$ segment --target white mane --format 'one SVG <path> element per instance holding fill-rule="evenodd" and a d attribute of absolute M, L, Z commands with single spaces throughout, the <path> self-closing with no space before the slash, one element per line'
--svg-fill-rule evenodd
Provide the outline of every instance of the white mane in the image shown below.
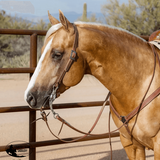
<path fill-rule="evenodd" d="M 52 26 L 47 32 L 44 40 L 44 45 L 48 37 L 62 27 L 62 24 L 60 23 L 57 24 Z"/>
<path fill-rule="evenodd" d="M 124 29 L 113 26 L 108 25 L 99 23 L 89 22 L 84 22 L 78 21 L 74 23 L 78 25 L 79 24 L 86 24 L 91 25 L 102 26 L 113 29 L 125 32 L 140 39 L 146 42 L 147 41 L 137 35 L 132 33 L 133 32 L 130 32 Z"/>
<path fill-rule="evenodd" d="M 88 22 L 84 22 L 78 21 L 80 22 L 76 22 L 74 23 L 78 25 L 79 24 L 86 24 L 91 25 L 104 26 L 108 28 L 114 29 L 125 32 L 142 40 L 146 42 L 144 39 L 128 31 L 124 29 L 112 26 L 106 25 L 107 24 L 94 23 Z M 44 42 L 45 43 L 47 38 L 52 34 L 62 27 L 62 24 L 60 23 L 57 24 L 52 26 L 47 32 Z"/>

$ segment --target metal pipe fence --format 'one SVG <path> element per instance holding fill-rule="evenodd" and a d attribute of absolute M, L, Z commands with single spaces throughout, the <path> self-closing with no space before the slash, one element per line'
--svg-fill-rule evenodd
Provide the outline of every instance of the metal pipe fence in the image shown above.
<path fill-rule="evenodd" d="M 17 112 L 21 112 L 28 111 L 29 113 L 29 143 L 19 144 L 18 144 L 13 145 L 14 150 L 15 149 L 29 148 L 29 160 L 35 160 L 36 158 L 36 147 L 61 144 L 64 143 L 59 140 L 55 140 L 45 141 L 36 142 L 36 123 L 32 124 L 30 123 L 33 122 L 36 118 L 36 110 L 31 109 L 27 106 L 15 106 L 11 107 L 0 107 L 0 113 Z M 17 73 L 19 74 L 26 73 L 30 74 L 30 78 L 31 77 L 36 67 L 37 63 L 37 37 L 38 35 L 43 36 L 45 36 L 47 31 L 33 30 L 26 30 L 6 29 L 0 29 L 0 34 L 4 34 L 21 35 L 30 35 L 30 67 L 28 68 L 0 68 L 0 74 L 8 74 Z M 55 109 L 74 108 L 83 107 L 89 107 L 100 106 L 104 103 L 101 101 L 97 102 L 90 102 L 76 103 L 58 104 L 54 104 L 53 107 Z M 107 138 L 110 136 L 107 134 L 99 136 L 89 136 L 79 141 L 84 141 L 98 139 Z M 0 152 L 5 151 L 7 150 L 6 146 L 0 146 Z M 118 132 L 111 134 L 111 137 L 115 137 L 120 136 Z M 73 138 L 69 138 L 63 139 L 68 141 L 79 137 L 74 137 Z M 146 40 L 148 40 L 148 36 L 140 36 Z M 106 104 L 109 105 L 109 103 Z M 45 108 L 48 109 L 50 108 Z"/>
<path fill-rule="evenodd" d="M 0 68 L 0 72 L 1 74 L 14 73 L 29 73 L 31 77 L 37 64 L 37 36 L 39 35 L 44 36 L 46 33 L 46 31 L 32 30 L 25 30 L 7 29 L 0 29 L 0 34 L 4 34 L 19 35 L 30 35 L 30 68 Z M 26 109 L 29 111 L 29 144 L 32 143 L 36 143 L 36 123 L 35 123 L 31 125 L 31 121 L 32 123 L 36 118 L 36 112 L 35 110 L 27 109 L 28 107 L 23 107 Z M 35 160 L 36 158 L 36 148 L 32 146 L 30 146 L 29 151 L 29 160 Z M 9 107 L 11 112 L 16 109 L 17 109 L 17 107 Z M 0 108 L 1 110 L 1 111 L 5 108 L 5 112 L 7 109 L 7 107 L 3 107 L 4 108 Z M 18 110 L 20 108 L 22 107 L 18 107 Z M 2 147 L 3 149 L 2 145 L 0 148 Z M 0 151 L 2 151 L 1 149 Z"/>

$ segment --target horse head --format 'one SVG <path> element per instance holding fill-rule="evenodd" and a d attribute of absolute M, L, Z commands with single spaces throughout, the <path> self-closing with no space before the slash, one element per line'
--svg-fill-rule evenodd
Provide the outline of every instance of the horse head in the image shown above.
<path fill-rule="evenodd" d="M 75 29 L 73 24 L 68 21 L 61 11 L 59 11 L 59 16 L 60 22 L 49 14 L 49 11 L 48 13 L 49 19 L 52 25 L 52 26 L 48 31 L 45 38 L 44 45 L 42 48 L 42 54 L 35 71 L 33 75 L 25 92 L 25 99 L 29 104 L 31 108 L 35 108 L 36 109 L 40 108 L 47 103 L 47 101 L 54 89 L 54 87 L 53 87 L 63 72 L 67 64 L 70 57 L 74 42 L 75 42 Z M 61 81 L 59 85 L 59 92 L 62 93 L 69 88 L 79 83 L 83 77 L 85 70 L 85 65 L 82 54 L 80 52 L 78 46 L 76 49 L 77 54 L 75 62 L 72 65 Z"/>

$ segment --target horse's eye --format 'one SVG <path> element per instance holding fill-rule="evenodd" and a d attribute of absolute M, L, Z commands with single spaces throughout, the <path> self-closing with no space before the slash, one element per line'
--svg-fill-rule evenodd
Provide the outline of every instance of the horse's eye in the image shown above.
<path fill-rule="evenodd" d="M 52 54 L 52 58 L 55 60 L 61 60 L 61 59 L 63 55 L 63 54 L 59 52 L 55 52 Z"/>

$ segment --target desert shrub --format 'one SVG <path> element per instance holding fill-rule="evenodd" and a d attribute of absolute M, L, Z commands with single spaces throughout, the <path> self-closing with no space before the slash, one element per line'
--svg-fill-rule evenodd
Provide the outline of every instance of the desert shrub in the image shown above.
<path fill-rule="evenodd" d="M 30 43 L 30 37 L 25 35 L 2 35 L 1 33 L 0 38 L 0 68 L 4 68 L 21 67 L 29 67 L 29 63 Z M 0 11 L 0 28 L 9 29 L 22 29 L 41 30 L 46 30 L 51 26 L 50 24 L 46 24 L 43 20 L 41 20 L 36 24 L 26 21 L 20 18 L 15 17 L 11 17 L 7 15 L 6 15 L 5 11 Z M 38 59 L 39 59 L 41 51 L 41 47 L 43 46 L 44 36 L 38 36 L 37 41 L 38 47 L 37 45 Z"/>
<path fill-rule="evenodd" d="M 90 22 L 96 22 L 101 23 L 103 22 L 99 19 L 97 19 L 95 14 L 91 14 L 91 16 L 89 17 L 87 17 L 87 3 L 84 3 L 83 8 L 83 12 L 82 16 L 77 19 L 77 21 Z"/>
<path fill-rule="evenodd" d="M 1 67 L 6 68 L 20 68 L 18 67 L 22 68 L 25 67 L 29 67 L 29 62 L 30 64 L 29 58 L 29 54 L 31 53 L 27 52 L 23 55 L 12 57 L 0 56 L 0 67 L 3 68 Z"/>

